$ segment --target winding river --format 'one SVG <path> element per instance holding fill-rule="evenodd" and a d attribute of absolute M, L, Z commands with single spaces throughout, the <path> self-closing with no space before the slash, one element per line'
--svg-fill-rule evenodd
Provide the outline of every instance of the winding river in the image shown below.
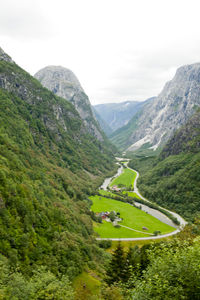
<path fill-rule="evenodd" d="M 181 216 L 176 213 L 160 207 L 161 208 L 170 213 L 180 222 L 180 225 L 178 226 L 173 223 L 171 219 L 166 216 L 166 215 L 155 209 L 151 208 L 146 205 L 142 204 L 138 202 L 135 202 L 135 205 L 139 207 L 144 211 L 163 222 L 177 229 L 172 232 L 167 234 L 155 236 L 148 237 L 134 238 L 97 238 L 97 240 L 101 240 L 126 241 L 146 240 L 150 240 L 163 238 L 171 236 L 176 234 L 182 230 L 187 223 Z M 113 179 L 115 177 L 118 177 L 123 171 L 123 166 L 120 165 L 117 172 L 114 177 L 107 178 L 104 181 L 100 188 L 101 189 L 107 190 L 107 188 L 110 183 Z M 139 197 L 147 202 L 151 203 L 148 199 L 144 198 L 140 193 L 137 187 L 137 181 L 139 177 L 139 172 L 133 169 L 129 168 L 129 169 L 137 173 L 134 183 L 134 191 Z M 127 159 L 121 158 L 115 158 L 119 161 L 123 161 Z"/>

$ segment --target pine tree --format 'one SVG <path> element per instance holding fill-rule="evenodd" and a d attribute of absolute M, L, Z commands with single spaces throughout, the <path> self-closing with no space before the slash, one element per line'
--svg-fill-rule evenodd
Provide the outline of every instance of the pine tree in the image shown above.
<path fill-rule="evenodd" d="M 125 261 L 123 247 L 122 247 L 120 242 L 119 242 L 117 247 L 113 254 L 112 253 L 112 258 L 110 263 L 108 267 L 107 273 L 107 277 L 106 282 L 109 284 L 111 284 L 115 282 L 123 281 L 124 271 L 124 267 Z"/>
<path fill-rule="evenodd" d="M 123 279 L 123 283 L 125 283 L 127 287 L 129 287 L 133 288 L 137 279 L 139 275 L 140 265 L 140 249 L 138 246 L 132 247 L 130 246 L 125 258 L 125 261 L 123 273 L 124 274 Z"/>

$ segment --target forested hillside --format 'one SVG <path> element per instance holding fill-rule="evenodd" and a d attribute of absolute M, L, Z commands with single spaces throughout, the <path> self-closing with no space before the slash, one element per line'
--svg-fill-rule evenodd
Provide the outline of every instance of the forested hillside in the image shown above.
<path fill-rule="evenodd" d="M 200 193 L 200 117 L 200 110 L 187 122 L 188 123 L 175 133 L 175 134 L 168 142 L 157 159 L 149 158 L 146 157 L 132 160 L 130 164 L 132 167 L 142 171 L 141 176 L 138 182 L 141 192 L 149 199 L 165 207 L 167 207 L 181 214 L 189 220 L 193 220 L 195 216 L 198 216 L 200 212 L 200 201 L 199 197 Z"/>
<path fill-rule="evenodd" d="M 55 95 L 41 86 L 39 82 L 19 67 L 1 50 L 0 55 L 0 237 L 0 261 L 1 267 L 6 269 L 1 274 L 0 295 L 8 295 L 9 285 L 8 281 L 17 280 L 22 281 L 33 275 L 34 270 L 38 270 L 42 280 L 49 276 L 61 286 L 67 283 L 67 279 L 55 279 L 55 275 L 62 274 L 68 275 L 71 279 L 83 270 L 85 266 L 90 264 L 94 268 L 102 260 L 104 255 L 97 246 L 94 238 L 87 197 L 102 181 L 104 176 L 111 172 L 114 166 L 112 149 L 109 144 L 104 144 L 88 134 L 77 112 L 71 103 Z M 14 270 L 18 272 L 15 279 L 7 275 L 14 272 Z"/>

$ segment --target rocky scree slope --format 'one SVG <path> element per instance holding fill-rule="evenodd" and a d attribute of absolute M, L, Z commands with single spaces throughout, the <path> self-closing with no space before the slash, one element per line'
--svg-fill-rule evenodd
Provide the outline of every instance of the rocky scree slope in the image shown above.
<path fill-rule="evenodd" d="M 155 149 L 164 144 L 180 126 L 184 124 L 200 105 L 200 63 L 183 66 L 178 69 L 173 79 L 166 84 L 163 90 L 151 103 L 147 103 L 139 113 L 134 116 L 127 126 L 121 129 L 121 131 L 115 133 L 111 140 L 117 145 L 120 145 L 120 147 L 129 151 L 133 151 L 145 145 L 150 148 Z M 122 136 L 126 136 L 126 140 L 123 140 Z"/>
<path fill-rule="evenodd" d="M 88 97 L 85 93 L 79 81 L 75 75 L 72 71 L 66 68 L 59 66 L 48 66 L 36 72 L 35 76 L 41 83 L 45 87 L 57 95 L 71 102 L 74 106 L 78 112 L 86 127 L 89 133 L 98 139 L 98 140 L 103 141 L 105 137 L 100 128 L 96 120 L 91 108 L 90 102 Z"/>
<path fill-rule="evenodd" d="M 2 257 L 5 257 L 12 269 L 23 272 L 26 276 L 30 276 L 35 268 L 42 265 L 57 275 L 60 273 L 65 274 L 72 278 L 82 271 L 90 261 L 94 266 L 103 261 L 103 254 L 97 246 L 93 234 L 92 224 L 87 196 L 103 181 L 103 177 L 115 168 L 114 157 L 108 148 L 93 136 L 89 135 L 87 130 L 74 106 L 69 102 L 57 96 L 45 88 L 34 78 L 15 64 L 9 56 L 0 47 L 0 236 L 0 259 L 1 267 L 3 262 Z"/>

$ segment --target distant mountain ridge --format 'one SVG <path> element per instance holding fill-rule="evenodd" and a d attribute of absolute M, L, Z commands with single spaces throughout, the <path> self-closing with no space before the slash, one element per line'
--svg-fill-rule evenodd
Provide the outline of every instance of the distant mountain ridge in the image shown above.
<path fill-rule="evenodd" d="M 200 105 L 200 63 L 183 66 L 178 69 L 173 79 L 167 83 L 161 93 L 150 103 L 144 106 L 140 112 L 134 116 L 127 126 L 123 128 L 118 132 L 115 133 L 111 140 L 116 145 L 122 149 L 133 151 L 145 145 L 150 148 L 155 149 L 163 145 L 172 135 L 174 131 L 184 124 Z M 125 135 L 127 139 L 123 139 Z"/>
<path fill-rule="evenodd" d="M 116 103 L 111 103 L 99 104 L 94 106 L 95 109 L 103 120 L 106 122 L 113 132 L 119 128 L 125 126 L 130 120 L 143 106 L 145 102 L 145 101 L 141 102 L 137 101 L 124 101 L 126 102 Z"/>
<path fill-rule="evenodd" d="M 98 140 L 103 141 L 104 137 L 98 123 L 97 123 L 94 115 L 92 111 L 91 105 L 88 97 L 84 91 L 78 79 L 72 71 L 68 69 L 61 66 L 47 66 L 37 72 L 34 76 L 36 78 L 40 81 L 42 85 L 57 95 L 71 102 L 75 107 L 87 128 L 89 133 L 96 137 Z"/>
<path fill-rule="evenodd" d="M 112 130 L 110 126 L 105 122 L 97 111 L 93 105 L 92 108 L 92 109 L 96 119 L 98 122 L 101 128 L 108 137 L 109 137 L 109 136 L 112 132 Z"/>

